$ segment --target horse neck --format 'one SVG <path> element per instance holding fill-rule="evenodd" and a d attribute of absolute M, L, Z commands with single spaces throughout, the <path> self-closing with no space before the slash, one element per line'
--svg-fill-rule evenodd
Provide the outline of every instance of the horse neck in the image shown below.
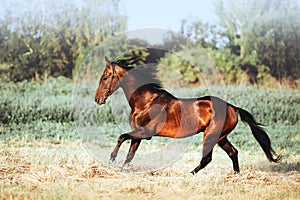
<path fill-rule="evenodd" d="M 130 103 L 130 99 L 131 99 L 133 94 L 139 90 L 139 89 L 142 85 L 137 82 L 138 81 L 133 80 L 133 79 L 129 81 L 127 76 L 125 79 L 125 77 L 120 80 L 121 85 L 120 87 L 122 88 L 128 102 Z"/>
<path fill-rule="evenodd" d="M 122 72 L 120 80 L 120 86 L 123 90 L 126 97 L 129 103 L 130 104 L 131 104 L 132 95 L 136 95 L 138 92 L 139 96 L 135 96 L 139 99 L 140 97 L 139 102 L 143 100 L 141 96 L 143 92 L 151 93 L 155 93 L 156 89 L 158 88 L 155 86 L 160 84 L 160 82 L 154 78 L 150 75 L 149 75 L 147 71 L 142 70 L 138 68 L 134 69 L 136 68 L 128 70 L 124 69 L 120 72 Z M 134 105 L 129 105 L 132 107 Z"/>
<path fill-rule="evenodd" d="M 132 77 L 128 77 L 124 79 L 120 79 L 121 85 L 120 87 L 122 88 L 128 102 L 131 108 L 134 109 L 135 104 L 138 100 L 139 103 L 142 103 L 144 99 L 143 98 L 143 93 L 153 93 L 155 92 L 155 88 L 149 87 L 147 86 L 152 83 L 150 83 L 139 81 L 136 79 L 132 79 Z M 137 98 L 139 99 L 136 99 Z"/>

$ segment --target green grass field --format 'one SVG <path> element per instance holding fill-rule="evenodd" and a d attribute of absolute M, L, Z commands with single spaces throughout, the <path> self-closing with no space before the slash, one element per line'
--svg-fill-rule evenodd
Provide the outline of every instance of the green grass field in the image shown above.
<path fill-rule="evenodd" d="M 188 89 L 175 89 L 170 92 L 181 97 L 210 95 L 211 94 L 220 96 L 235 105 L 243 108 L 252 113 L 259 122 L 265 124 L 275 150 L 284 156 L 281 164 L 270 164 L 252 135 L 249 128 L 241 122 L 228 138 L 239 151 L 241 173 L 237 175 L 232 173 L 232 165 L 228 156 L 217 146 L 214 151 L 213 160 L 203 171 L 192 177 L 189 172 L 200 162 L 202 134 L 191 137 L 191 144 L 185 148 L 185 152 L 175 163 L 166 165 L 164 169 L 137 173 L 135 167 L 128 171 L 116 170 L 109 168 L 89 152 L 83 141 L 82 131 L 78 131 L 80 126 L 88 128 L 98 127 L 103 136 L 114 143 L 123 130 L 128 129 L 128 107 L 121 92 L 113 95 L 105 106 L 96 106 L 93 101 L 93 96 L 97 85 L 85 84 L 76 85 L 67 79 L 50 79 L 48 83 L 38 84 L 32 82 L 14 83 L 1 83 L 0 120 L 0 199 L 7 199 L 155 199 L 242 199 L 300 199 L 300 151 L 299 147 L 300 139 L 300 90 L 289 90 L 259 89 L 251 87 L 212 87 L 208 89 L 204 87 Z M 155 138 L 142 143 L 138 153 L 144 153 L 162 148 L 175 140 L 165 138 Z M 117 158 L 123 163 L 125 157 L 121 155 Z M 129 143 L 125 143 L 123 149 L 128 148 Z M 100 150 L 102 143 L 97 143 Z"/>

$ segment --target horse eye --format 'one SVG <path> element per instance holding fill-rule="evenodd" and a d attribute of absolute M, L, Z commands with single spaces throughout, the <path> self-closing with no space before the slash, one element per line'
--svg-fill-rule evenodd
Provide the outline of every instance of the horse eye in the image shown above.
<path fill-rule="evenodd" d="M 101 78 L 105 81 L 109 78 L 109 75 L 106 75 Z"/>

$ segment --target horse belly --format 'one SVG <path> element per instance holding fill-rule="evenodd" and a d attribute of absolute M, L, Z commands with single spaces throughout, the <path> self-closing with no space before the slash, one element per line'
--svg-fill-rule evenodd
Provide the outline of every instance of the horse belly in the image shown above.
<path fill-rule="evenodd" d="M 174 106 L 170 110 L 174 112 L 168 112 L 166 121 L 159 127 L 161 127 L 160 131 L 157 131 L 156 134 L 158 136 L 170 137 L 175 138 L 183 138 L 191 136 L 200 132 L 204 130 L 209 122 L 210 118 L 211 104 L 209 101 L 197 101 L 193 99 L 189 100 L 181 100 Z"/>
<path fill-rule="evenodd" d="M 198 133 L 202 130 L 204 126 L 200 124 L 198 120 L 188 120 L 181 119 L 179 123 L 177 123 L 173 121 L 169 122 L 167 121 L 163 124 L 159 130 L 155 135 L 158 136 L 174 138 L 183 138 L 191 136 Z"/>

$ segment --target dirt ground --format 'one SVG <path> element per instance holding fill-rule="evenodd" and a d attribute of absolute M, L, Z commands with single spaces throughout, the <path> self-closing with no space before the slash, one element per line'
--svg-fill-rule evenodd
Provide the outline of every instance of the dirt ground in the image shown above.
<path fill-rule="evenodd" d="M 233 174 L 231 161 L 219 147 L 215 149 L 212 162 L 203 170 L 194 176 L 189 173 L 199 164 L 200 154 L 196 149 L 190 149 L 173 163 L 160 170 L 152 171 L 143 170 L 133 161 L 133 167 L 124 171 L 117 167 L 109 168 L 95 159 L 77 142 L 66 144 L 28 144 L 2 145 L 0 152 L 0 199 L 7 199 L 234 199 L 300 199 L 300 156 L 293 156 L 285 157 L 281 164 L 270 164 L 265 157 L 262 152 L 243 152 L 239 154 L 241 170 L 240 174 Z"/>

